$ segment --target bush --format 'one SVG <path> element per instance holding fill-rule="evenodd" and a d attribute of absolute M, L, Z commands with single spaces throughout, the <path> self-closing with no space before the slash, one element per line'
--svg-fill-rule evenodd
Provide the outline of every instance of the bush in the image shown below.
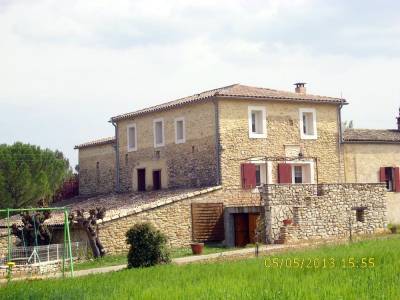
<path fill-rule="evenodd" d="M 166 243 L 167 239 L 165 235 L 158 230 L 157 230 L 149 223 L 140 223 L 135 225 L 126 232 L 126 241 L 130 246 L 128 254 L 128 268 L 147 267 L 162 263 L 168 263 L 170 260 L 169 254 L 166 247 Z"/>
<path fill-rule="evenodd" d="M 400 232 L 400 225 L 398 224 L 388 224 L 388 228 L 392 233 L 396 233 Z"/>

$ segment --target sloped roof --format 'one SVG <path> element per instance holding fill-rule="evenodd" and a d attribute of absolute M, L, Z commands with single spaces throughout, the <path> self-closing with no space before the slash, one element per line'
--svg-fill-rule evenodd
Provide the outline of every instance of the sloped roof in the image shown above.
<path fill-rule="evenodd" d="M 132 112 L 112 117 L 110 121 L 116 121 L 152 112 L 168 109 L 182 105 L 209 99 L 213 97 L 232 97 L 254 99 L 262 99 L 290 101 L 305 102 L 331 103 L 336 104 L 347 104 L 346 100 L 341 98 L 337 98 L 315 95 L 283 91 L 265 88 L 255 87 L 238 84 L 231 85 L 203 92 L 158 105 Z"/>
<path fill-rule="evenodd" d="M 110 144 L 114 143 L 115 139 L 115 137 L 105 137 L 107 138 L 103 138 L 91 141 L 81 144 L 75 146 L 74 149 L 78 149 L 85 148 L 93 146 L 103 145 L 106 144 Z"/>
<path fill-rule="evenodd" d="M 373 129 L 346 129 L 344 132 L 344 142 L 362 142 L 381 143 L 379 142 L 386 143 L 400 143 L 400 130 L 393 130 L 389 129 L 385 130 Z"/>
<path fill-rule="evenodd" d="M 213 186 L 213 187 L 178 189 L 143 192 L 137 192 L 118 194 L 101 195 L 87 198 L 75 198 L 54 203 L 55 207 L 64 207 L 73 212 L 83 209 L 87 215 L 89 210 L 98 207 L 104 207 L 106 210 L 105 218 L 98 223 L 106 222 L 140 212 L 175 202 L 180 201 L 221 189 L 221 186 Z M 64 216 L 63 212 L 52 212 L 51 218 L 44 222 L 48 225 L 62 225 L 64 222 Z M 20 225 L 22 224 L 20 217 L 16 215 L 10 218 L 10 223 Z M 0 228 L 4 228 L 7 224 L 6 219 L 0 219 Z"/>

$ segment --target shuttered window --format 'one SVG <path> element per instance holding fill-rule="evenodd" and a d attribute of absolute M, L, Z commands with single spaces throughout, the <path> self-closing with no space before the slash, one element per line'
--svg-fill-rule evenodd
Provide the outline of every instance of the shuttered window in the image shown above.
<path fill-rule="evenodd" d="M 394 170 L 394 191 L 396 192 L 400 192 L 400 169 L 399 167 L 395 167 Z"/>
<path fill-rule="evenodd" d="M 278 179 L 279 183 L 292 183 L 292 176 L 291 165 L 289 164 L 282 163 L 278 164 Z"/>
<path fill-rule="evenodd" d="M 245 163 L 241 164 L 241 172 L 242 188 L 244 189 L 248 189 L 255 188 L 257 183 L 256 174 L 256 165 L 254 164 L 248 163 Z"/>

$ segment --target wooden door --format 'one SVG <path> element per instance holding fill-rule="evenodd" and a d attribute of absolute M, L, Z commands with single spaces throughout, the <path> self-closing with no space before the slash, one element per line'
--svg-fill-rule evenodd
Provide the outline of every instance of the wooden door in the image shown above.
<path fill-rule="evenodd" d="M 250 213 L 249 216 L 249 240 L 252 244 L 256 243 L 256 237 L 257 223 L 257 219 L 259 216 L 259 214 L 257 213 Z"/>
<path fill-rule="evenodd" d="M 138 191 L 146 191 L 146 184 L 145 173 L 145 169 L 137 169 L 138 185 Z"/>
<path fill-rule="evenodd" d="M 239 247 L 243 247 L 247 245 L 249 242 L 249 221 L 248 214 L 244 213 L 237 213 L 239 214 L 234 214 L 234 218 L 235 238 L 235 246 Z"/>
<path fill-rule="evenodd" d="M 153 172 L 153 188 L 154 190 L 158 190 L 161 189 L 161 170 L 156 170 L 154 171 Z"/>

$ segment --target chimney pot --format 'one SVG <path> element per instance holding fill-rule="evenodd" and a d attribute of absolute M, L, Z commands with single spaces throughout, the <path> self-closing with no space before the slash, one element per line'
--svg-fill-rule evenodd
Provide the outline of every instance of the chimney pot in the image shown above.
<path fill-rule="evenodd" d="M 297 86 L 295 88 L 295 92 L 298 93 L 302 94 L 306 94 L 306 89 L 305 84 L 307 83 L 302 82 L 298 82 L 293 85 Z"/>

